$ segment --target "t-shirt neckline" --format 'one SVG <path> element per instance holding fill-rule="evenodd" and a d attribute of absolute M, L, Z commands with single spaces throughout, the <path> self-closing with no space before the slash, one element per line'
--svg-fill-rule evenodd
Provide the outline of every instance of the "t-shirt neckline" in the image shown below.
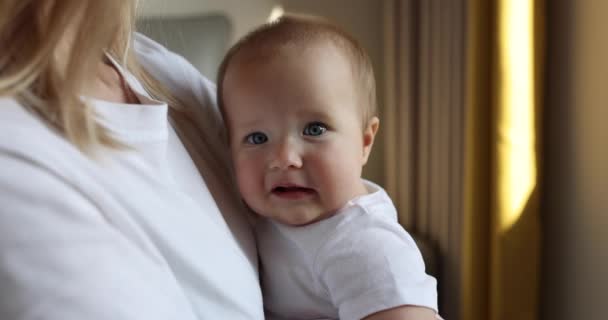
<path fill-rule="evenodd" d="M 168 128 L 167 113 L 168 107 L 166 103 L 151 98 L 139 81 L 130 73 L 126 70 L 113 58 L 109 54 L 105 54 L 109 61 L 116 69 L 139 101 L 139 104 L 119 103 L 113 102 L 87 97 L 83 97 L 91 106 L 97 115 L 97 119 L 105 128 L 109 130 L 112 136 L 123 142 L 128 144 L 166 140 L 168 136 Z"/>

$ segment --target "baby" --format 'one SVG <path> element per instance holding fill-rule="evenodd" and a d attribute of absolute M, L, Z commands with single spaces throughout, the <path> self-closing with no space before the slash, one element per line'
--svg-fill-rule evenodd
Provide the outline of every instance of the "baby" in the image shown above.
<path fill-rule="evenodd" d="M 435 319 L 437 307 L 436 280 L 425 273 L 421 254 L 409 234 L 398 224 L 396 211 L 390 199 L 382 188 L 361 178 L 362 168 L 368 160 L 379 124 L 376 112 L 375 83 L 370 59 L 354 39 L 333 25 L 319 18 L 296 16 L 287 16 L 259 28 L 242 39 L 229 51 L 220 68 L 218 78 L 218 101 L 227 129 L 237 184 L 246 204 L 262 217 L 256 226 L 266 313 L 268 319 L 431 319 Z"/>

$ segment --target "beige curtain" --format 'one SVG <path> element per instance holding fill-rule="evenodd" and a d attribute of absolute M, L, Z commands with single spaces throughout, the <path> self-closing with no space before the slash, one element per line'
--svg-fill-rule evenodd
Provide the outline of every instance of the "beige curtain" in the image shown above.
<path fill-rule="evenodd" d="M 436 247 L 440 257 L 439 288 L 441 312 L 450 319 L 538 319 L 539 216 L 538 209 L 540 158 L 538 144 L 543 42 L 542 0 L 385 0 L 385 88 L 382 114 L 385 142 L 385 183 L 399 210 L 401 223 L 411 232 L 429 239 Z"/>
<path fill-rule="evenodd" d="M 459 312 L 458 290 L 460 286 L 462 205 L 464 122 L 463 116 L 464 102 L 464 8 L 461 1 L 419 0 L 392 0 L 384 2 L 385 8 L 385 80 L 384 107 L 381 113 L 384 133 L 385 151 L 384 179 L 386 188 L 398 207 L 400 221 L 408 231 L 431 242 L 440 258 L 438 275 L 441 313 L 450 318 Z"/>
<path fill-rule="evenodd" d="M 463 319 L 539 319 L 539 289 L 540 233 L 539 211 L 540 133 L 544 55 L 544 4 L 542 0 L 470 0 L 468 4 L 467 71 L 467 90 L 466 113 L 468 122 L 465 148 L 469 151 L 465 163 L 465 201 L 463 237 Z"/>

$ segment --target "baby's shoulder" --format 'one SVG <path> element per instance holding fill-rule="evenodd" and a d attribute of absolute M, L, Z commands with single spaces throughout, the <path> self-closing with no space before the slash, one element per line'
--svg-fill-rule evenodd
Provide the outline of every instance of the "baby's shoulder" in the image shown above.
<path fill-rule="evenodd" d="M 335 255 L 350 255 L 361 258 L 369 256 L 382 256 L 392 259 L 394 251 L 399 251 L 406 254 L 410 252 L 416 256 L 420 254 L 415 242 L 409 233 L 393 218 L 391 212 L 384 212 L 359 206 L 352 206 L 349 211 L 341 214 L 338 218 L 333 221 L 333 230 L 320 249 L 318 256 L 318 260 L 322 260 Z"/>

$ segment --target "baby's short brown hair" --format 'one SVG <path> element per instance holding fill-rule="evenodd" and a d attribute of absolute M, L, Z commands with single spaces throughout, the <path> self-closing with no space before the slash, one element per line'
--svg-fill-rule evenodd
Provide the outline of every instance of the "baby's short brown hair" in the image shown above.
<path fill-rule="evenodd" d="M 304 48 L 311 45 L 326 44 L 332 45 L 347 57 L 352 67 L 355 87 L 359 93 L 362 111 L 363 128 L 367 127 L 367 122 L 376 115 L 376 87 L 371 60 L 366 52 L 354 38 L 335 25 L 324 19 L 318 17 L 301 15 L 286 15 L 274 21 L 263 25 L 248 34 L 231 47 L 221 63 L 218 73 L 217 92 L 218 103 L 220 110 L 225 117 L 223 93 L 223 83 L 228 68 L 235 58 L 244 54 L 254 52 L 256 56 L 262 56 L 270 58 L 282 50 L 288 48 Z"/>

